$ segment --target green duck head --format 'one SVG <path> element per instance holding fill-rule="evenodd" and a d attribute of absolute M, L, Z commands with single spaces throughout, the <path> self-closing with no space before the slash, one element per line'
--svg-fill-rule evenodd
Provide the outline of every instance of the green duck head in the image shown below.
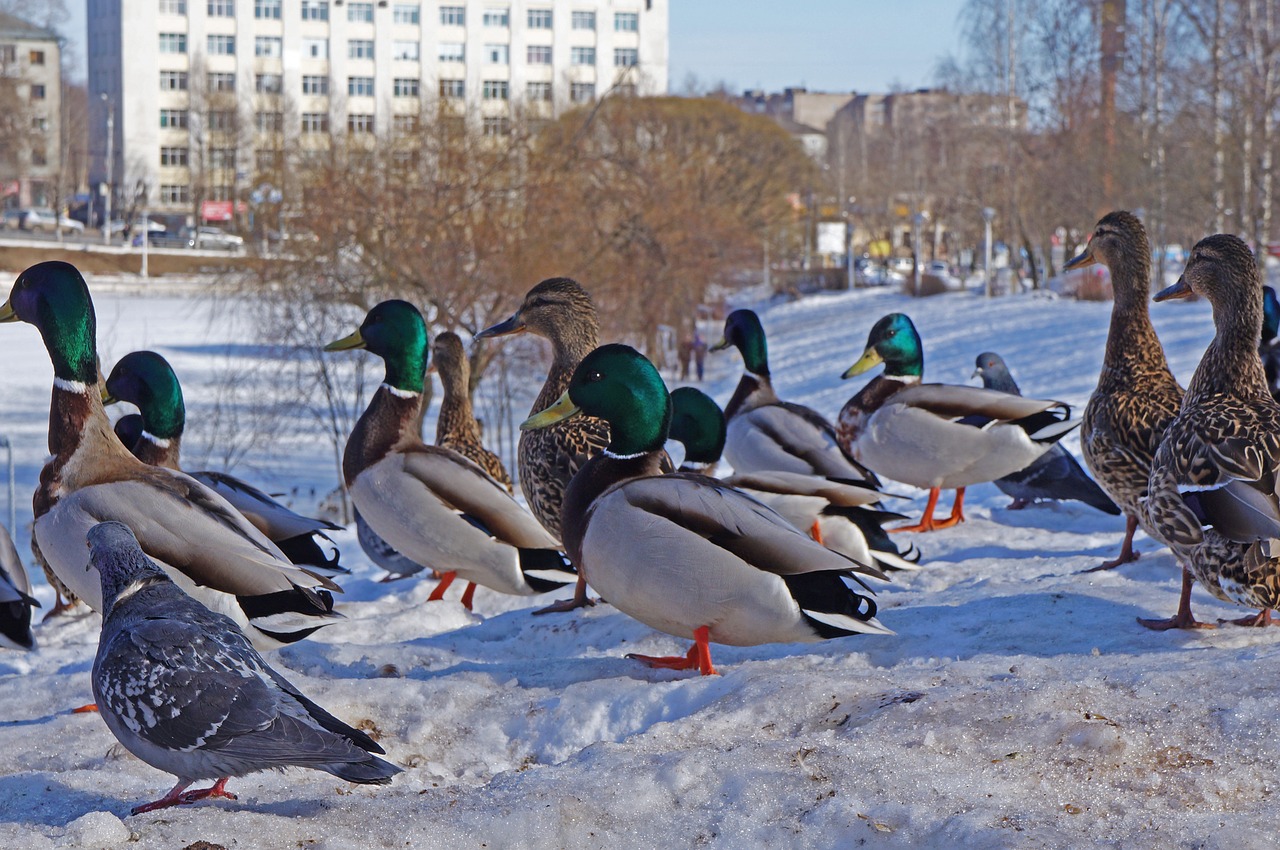
<path fill-rule="evenodd" d="M 146 432 L 160 439 L 170 439 L 182 436 L 185 422 L 185 409 L 182 391 L 178 380 L 169 363 L 160 355 L 151 351 L 136 351 L 126 355 L 117 362 L 106 380 L 103 396 L 104 405 L 123 400 L 139 408 Z"/>
<path fill-rule="evenodd" d="M 759 376 L 768 376 L 769 372 L 766 335 L 758 316 L 754 311 L 747 309 L 738 309 L 729 314 L 725 321 L 724 334 L 723 339 L 711 347 L 710 351 L 719 351 L 732 345 L 740 351 L 746 371 Z"/>
<path fill-rule="evenodd" d="M 428 348 L 428 336 L 425 322 L 420 312 L 414 305 L 402 300 L 388 300 L 377 305 L 369 312 L 357 331 L 324 347 L 325 352 L 363 348 L 383 358 L 386 370 L 385 383 L 397 391 L 421 394 L 423 390 Z"/>
<path fill-rule="evenodd" d="M 0 306 L 0 322 L 24 321 L 36 326 L 42 337 L 54 367 L 56 380 L 87 386 L 97 385 L 98 377 L 96 350 L 96 320 L 93 305 L 84 279 L 74 265 L 59 261 L 49 261 L 32 266 L 19 275 L 6 302 Z"/>
<path fill-rule="evenodd" d="M 685 461 L 702 464 L 718 462 L 724 449 L 726 434 L 726 421 L 722 410 L 708 395 L 693 387 L 680 387 L 671 392 L 672 417 L 669 429 L 669 438 L 680 442 L 685 448 Z"/>
<path fill-rule="evenodd" d="M 531 417 L 521 424 L 521 430 L 532 430 L 548 426 L 582 413 L 605 420 L 610 424 L 611 439 L 607 451 L 614 457 L 629 457 L 661 449 L 666 438 L 671 419 L 671 401 L 662 378 L 651 362 L 636 350 L 623 344 L 607 344 L 594 350 L 583 359 L 574 372 L 568 389 L 555 404 Z"/>
<path fill-rule="evenodd" d="M 860 359 L 841 376 L 846 379 L 866 372 L 882 361 L 885 365 L 885 376 L 897 378 L 908 377 L 920 378 L 923 373 L 923 353 L 920 337 L 910 318 L 902 313 L 892 313 L 880 319 L 871 329 L 866 347 Z"/>
<path fill-rule="evenodd" d="M 1268 342 L 1280 334 L 1280 303 L 1277 299 L 1275 290 L 1270 286 L 1263 286 L 1263 319 L 1262 342 Z"/>

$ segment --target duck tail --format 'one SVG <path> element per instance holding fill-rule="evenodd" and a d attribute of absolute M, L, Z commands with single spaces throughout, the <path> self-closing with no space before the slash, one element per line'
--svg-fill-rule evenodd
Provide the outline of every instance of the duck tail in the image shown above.
<path fill-rule="evenodd" d="M 871 597 L 859 592 L 859 588 L 866 589 L 853 575 L 841 571 L 819 571 L 795 575 L 781 576 L 799 607 L 802 615 L 819 638 L 827 639 L 858 634 L 893 634 L 876 617 L 877 605 Z"/>
<path fill-rule="evenodd" d="M 295 586 L 288 590 L 253 596 L 238 596 L 237 601 L 250 625 L 270 638 L 281 643 L 292 643 L 307 637 L 315 631 L 334 620 L 342 619 L 343 615 L 333 610 L 334 603 L 332 593 L 327 589 Z"/>
<path fill-rule="evenodd" d="M 527 583 L 538 593 L 547 592 L 571 583 L 576 583 L 578 576 L 577 571 L 564 554 L 555 549 L 521 548 L 518 551 L 520 568 Z"/>
<path fill-rule="evenodd" d="M 325 534 L 318 531 L 301 534 L 290 538 L 273 541 L 292 563 L 317 569 L 330 573 L 350 573 L 349 569 L 340 565 L 340 552 L 336 544 Z M 327 543 L 327 547 L 322 544 L 321 539 Z M 329 548 L 329 554 L 324 550 Z"/>

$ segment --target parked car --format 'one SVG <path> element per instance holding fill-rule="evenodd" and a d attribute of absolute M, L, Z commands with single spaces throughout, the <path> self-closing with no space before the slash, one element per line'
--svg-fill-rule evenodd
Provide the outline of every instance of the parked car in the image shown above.
<path fill-rule="evenodd" d="M 64 231 L 69 232 L 81 233 L 85 230 L 83 223 L 62 215 L 57 214 L 52 208 L 44 207 L 33 207 L 18 211 L 22 214 L 18 225 L 23 229 L 34 231 L 38 230 L 53 232 L 60 228 Z"/>
<path fill-rule="evenodd" d="M 214 227 L 200 227 L 189 234 L 187 244 L 191 248 L 207 248 L 227 250 L 238 250 L 243 248 L 244 242 L 243 238 L 235 234 L 231 234 Z"/>
<path fill-rule="evenodd" d="M 147 223 L 147 229 L 150 234 L 162 234 L 167 232 L 167 228 L 162 223 L 148 218 Z M 125 229 L 125 222 L 119 218 L 111 222 L 110 231 L 113 236 L 121 234 Z M 142 224 L 141 218 L 137 218 L 133 222 L 130 228 L 130 232 L 135 234 L 140 232 Z"/>
<path fill-rule="evenodd" d="M 21 227 L 22 221 L 26 214 L 26 210 L 19 208 L 12 208 L 3 210 L 3 216 L 2 220 L 4 229 L 16 230 Z"/>

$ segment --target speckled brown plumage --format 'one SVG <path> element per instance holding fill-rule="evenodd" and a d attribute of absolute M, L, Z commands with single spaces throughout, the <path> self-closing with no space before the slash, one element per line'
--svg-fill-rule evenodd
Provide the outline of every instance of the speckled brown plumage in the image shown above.
<path fill-rule="evenodd" d="M 509 493 L 514 492 L 511 479 L 500 458 L 483 446 L 480 429 L 474 415 L 468 388 L 470 373 L 470 367 L 461 339 L 451 331 L 438 334 L 433 343 L 431 361 L 443 385 L 443 396 L 437 420 L 436 445 L 450 449 L 473 461 L 507 489 Z"/>

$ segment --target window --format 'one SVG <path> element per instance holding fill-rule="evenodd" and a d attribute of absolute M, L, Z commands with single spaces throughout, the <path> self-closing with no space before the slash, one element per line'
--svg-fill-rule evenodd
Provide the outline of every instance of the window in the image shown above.
<path fill-rule="evenodd" d="M 256 36 L 254 54 L 257 57 L 280 58 L 282 54 L 282 41 L 281 37 L 275 36 Z"/>
<path fill-rule="evenodd" d="M 184 91 L 188 90 L 188 73 L 181 71 L 160 71 L 160 91 Z"/>
<path fill-rule="evenodd" d="M 10 44 L 0 45 L 0 66 L 5 65 L 11 65 L 16 63 L 16 45 Z"/>
<path fill-rule="evenodd" d="M 187 14 L 186 0 L 159 0 L 159 12 L 162 14 L 168 14 L 184 16 Z"/>
<path fill-rule="evenodd" d="M 254 0 L 254 17 L 257 19 L 280 20 L 281 16 L 281 0 Z"/>
<path fill-rule="evenodd" d="M 506 116 L 487 116 L 483 118 L 482 127 L 484 136 L 505 136 L 510 134 L 510 119 Z"/>
<path fill-rule="evenodd" d="M 592 101 L 595 97 L 595 87 L 594 83 L 572 83 L 570 89 L 570 98 L 572 102 L 579 103 Z"/>
<path fill-rule="evenodd" d="M 235 73 L 210 73 L 207 77 L 208 90 L 211 92 L 221 92 L 234 93 L 236 88 L 235 77 Z"/>
<path fill-rule="evenodd" d="M 620 32 L 637 32 L 639 15 L 633 12 L 617 12 L 614 17 L 614 30 Z"/>
<path fill-rule="evenodd" d="M 327 0 L 302 0 L 301 15 L 301 20 L 325 21 L 329 21 L 329 5 Z"/>
<path fill-rule="evenodd" d="M 594 47 L 582 47 L 571 47 L 570 56 L 570 61 L 572 65 L 595 65 L 596 61 L 596 52 Z"/>
<path fill-rule="evenodd" d="M 374 59 L 374 40 L 350 40 L 348 43 L 348 58 L 353 59 Z"/>
<path fill-rule="evenodd" d="M 31 50 L 29 53 L 29 64 L 35 66 L 41 66 L 45 64 L 45 52 L 42 50 Z"/>
<path fill-rule="evenodd" d="M 160 202 L 164 204 L 178 204 L 190 202 L 189 189 L 188 185 L 160 185 Z"/>
<path fill-rule="evenodd" d="M 509 85 L 508 81 L 502 80 L 487 80 L 482 83 L 482 98 L 486 100 L 505 100 L 509 99 Z"/>
<path fill-rule="evenodd" d="M 301 117 L 301 133 L 329 133 L 329 115 L 326 113 L 303 113 Z"/>
<path fill-rule="evenodd" d="M 458 6 L 442 6 L 440 10 L 441 18 L 441 24 L 447 26 L 451 25 L 456 26 L 465 26 L 465 11 L 464 7 Z"/>
<path fill-rule="evenodd" d="M 398 114 L 393 116 L 393 129 L 396 133 L 401 134 L 412 133 L 417 131 L 419 126 L 419 116 L 415 114 Z"/>
<path fill-rule="evenodd" d="M 328 95 L 329 89 L 328 85 L 329 81 L 327 76 L 305 75 L 302 79 L 302 90 L 304 95 Z"/>
<path fill-rule="evenodd" d="M 207 7 L 207 15 L 210 17 L 234 17 L 235 11 L 235 4 L 234 0 L 208 0 Z"/>
<path fill-rule="evenodd" d="M 420 54 L 420 46 L 418 41 L 395 41 L 393 44 L 393 59 L 399 60 L 418 61 Z"/>
<path fill-rule="evenodd" d="M 233 110 L 210 110 L 207 114 L 207 125 L 209 130 L 215 132 L 233 132 L 236 128 L 236 112 Z"/>
<path fill-rule="evenodd" d="M 348 96 L 361 96 L 372 97 L 374 94 L 374 81 L 372 77 L 348 77 Z"/>
<path fill-rule="evenodd" d="M 160 150 L 160 166 L 183 167 L 189 165 L 189 150 L 185 147 L 162 147 Z"/>
<path fill-rule="evenodd" d="M 166 109 L 160 109 L 160 128 L 182 129 L 188 127 L 188 114 L 187 110 Z"/>
<path fill-rule="evenodd" d="M 33 147 L 31 151 L 31 163 L 36 166 L 44 166 L 48 164 L 47 153 L 43 147 Z"/>
<path fill-rule="evenodd" d="M 32 129 L 38 132 L 48 132 L 49 128 L 49 122 L 47 117 L 39 116 L 35 116 L 31 120 Z"/>
<path fill-rule="evenodd" d="M 234 170 L 236 166 L 236 148 L 209 148 L 209 164 L 211 169 L 217 169 Z"/>
<path fill-rule="evenodd" d="M 505 44 L 486 44 L 484 48 L 485 61 L 490 64 L 505 65 L 509 64 L 509 45 Z"/>
<path fill-rule="evenodd" d="M 527 89 L 527 98 L 529 101 L 548 102 L 552 101 L 552 84 L 548 82 L 529 82 Z"/>
<path fill-rule="evenodd" d="M 223 184 L 209 186 L 206 189 L 206 200 L 219 201 L 224 201 L 233 200 L 234 186 Z"/>
<path fill-rule="evenodd" d="M 551 64 L 552 60 L 552 48 L 548 45 L 530 45 L 527 49 L 527 64 Z"/>
<path fill-rule="evenodd" d="M 329 53 L 327 39 L 321 38 L 304 38 L 302 41 L 302 50 L 304 58 L 321 59 L 328 59 Z"/>
<path fill-rule="evenodd" d="M 544 29 L 548 30 L 552 29 L 552 9 L 529 9 L 527 21 L 529 29 Z"/>
<path fill-rule="evenodd" d="M 235 55 L 235 35 L 209 35 L 207 41 L 209 55 Z"/>
<path fill-rule="evenodd" d="M 255 117 L 256 129 L 260 132 L 281 132 L 283 129 L 283 113 L 275 111 L 256 112 Z"/>
<path fill-rule="evenodd" d="M 186 34 L 180 33 L 159 33 L 159 51 L 162 53 L 170 53 L 183 54 L 187 52 L 187 47 Z"/>
<path fill-rule="evenodd" d="M 509 8 L 492 8 L 484 10 L 483 17 L 483 25 L 487 27 L 494 27 L 505 28 L 509 27 Z"/>
<path fill-rule="evenodd" d="M 374 133 L 374 116 L 371 114 L 349 114 L 347 121 L 347 128 L 350 133 Z"/>
<path fill-rule="evenodd" d="M 441 79 L 439 82 L 439 96 L 445 98 L 462 98 L 465 94 L 465 89 L 464 80 L 458 79 Z"/>
<path fill-rule="evenodd" d="M 571 25 L 574 30 L 595 30 L 596 26 L 596 19 L 594 11 L 573 11 L 571 14 Z"/>
<path fill-rule="evenodd" d="M 30 100 L 42 100 L 46 98 L 46 87 L 42 84 L 32 84 L 30 87 Z"/>
<path fill-rule="evenodd" d="M 417 25 L 420 21 L 420 11 L 418 6 L 397 4 L 393 8 L 393 23 Z"/>
<path fill-rule="evenodd" d="M 463 43 L 442 42 L 439 46 L 439 62 L 465 62 L 465 48 Z"/>
<path fill-rule="evenodd" d="M 255 151 L 255 164 L 257 172 L 269 172 L 274 171 L 279 167 L 280 161 L 281 151 L 268 149 L 260 149 Z"/>
<path fill-rule="evenodd" d="M 614 51 L 614 63 L 615 67 L 628 67 L 638 65 L 638 50 L 635 48 L 616 48 Z"/>
<path fill-rule="evenodd" d="M 348 4 L 347 15 L 348 22 L 359 22 L 372 23 L 374 19 L 373 14 L 373 4 L 364 2 L 354 2 Z"/>
<path fill-rule="evenodd" d="M 419 80 L 415 78 L 395 78 L 393 85 L 393 95 L 399 97 L 418 97 L 420 90 Z"/>
<path fill-rule="evenodd" d="M 262 94 L 269 94 L 276 95 L 281 93 L 283 88 L 283 79 L 281 75 L 277 74 L 257 74 L 255 84 L 255 92 Z"/>

